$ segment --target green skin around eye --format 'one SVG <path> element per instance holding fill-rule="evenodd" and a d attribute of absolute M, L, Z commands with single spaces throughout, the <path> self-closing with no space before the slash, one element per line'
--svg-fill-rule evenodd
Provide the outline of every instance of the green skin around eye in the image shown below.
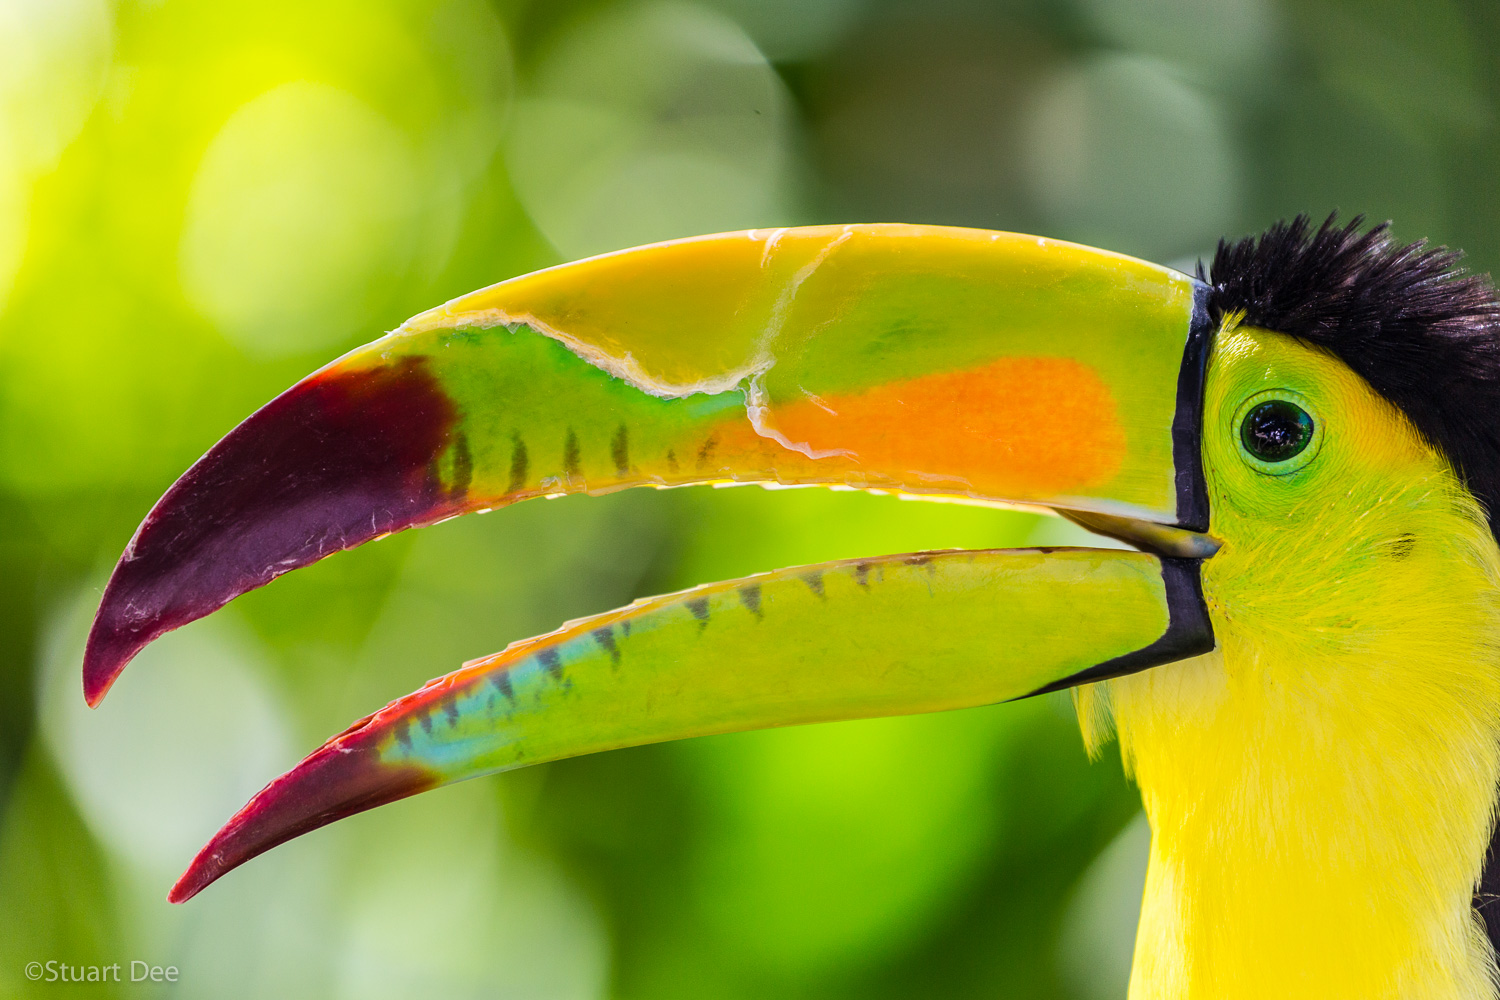
<path fill-rule="evenodd" d="M 1242 390 L 1248 394 L 1233 411 L 1230 436 L 1235 440 L 1241 460 L 1260 474 L 1281 477 L 1297 472 L 1315 459 L 1322 445 L 1322 422 L 1316 415 L 1320 410 L 1311 393 L 1299 391 L 1293 384 L 1286 384 L 1256 392 L 1248 385 Z M 1299 425 L 1304 434 L 1288 448 L 1263 448 L 1269 442 L 1257 440 L 1253 431 L 1257 417 L 1268 417 L 1277 423 Z M 1254 374 L 1267 381 L 1274 376 L 1287 383 L 1300 383 L 1307 378 L 1299 372 L 1307 366 L 1293 363 L 1284 374 L 1279 367 L 1260 370 Z M 1285 433 L 1292 429 L 1284 426 L 1280 429 Z M 1233 400 L 1225 400 L 1226 405 L 1233 406 Z"/>
<path fill-rule="evenodd" d="M 1284 335 L 1243 327 L 1217 335 L 1206 384 L 1202 447 L 1214 522 L 1244 524 L 1276 522 L 1306 501 L 1322 480 L 1323 454 L 1332 433 L 1328 413 L 1330 382 L 1342 378 L 1342 366 L 1336 359 Z M 1288 461 L 1269 463 L 1250 453 L 1242 438 L 1242 429 L 1252 410 L 1272 401 L 1290 402 L 1311 416 L 1314 434 L 1303 449 Z"/>

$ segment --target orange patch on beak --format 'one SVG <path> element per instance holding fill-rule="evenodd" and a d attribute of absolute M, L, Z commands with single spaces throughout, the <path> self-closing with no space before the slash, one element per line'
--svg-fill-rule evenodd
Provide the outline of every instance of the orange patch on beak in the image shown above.
<path fill-rule="evenodd" d="M 1125 443 L 1110 390 L 1092 369 L 1070 358 L 1006 358 L 974 370 L 934 374 L 878 387 L 857 395 L 803 400 L 773 407 L 760 416 L 761 432 L 739 424 L 720 439 L 720 454 L 780 452 L 774 464 L 784 474 L 795 470 L 844 471 L 846 480 L 868 486 L 895 485 L 960 488 L 980 496 L 1013 497 L 1080 492 L 1108 481 L 1117 473 Z M 778 435 L 798 450 L 786 450 L 764 435 Z M 820 459 L 799 454 L 804 449 Z"/>

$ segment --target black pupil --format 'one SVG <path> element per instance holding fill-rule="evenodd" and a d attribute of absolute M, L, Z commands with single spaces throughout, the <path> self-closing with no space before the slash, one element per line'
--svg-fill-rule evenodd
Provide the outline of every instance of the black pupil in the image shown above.
<path fill-rule="evenodd" d="M 1245 417 L 1240 431 L 1243 447 L 1256 458 L 1269 463 L 1283 462 L 1296 456 L 1306 448 L 1313 435 L 1314 426 L 1311 417 L 1297 405 L 1285 400 L 1269 400 L 1254 407 Z"/>

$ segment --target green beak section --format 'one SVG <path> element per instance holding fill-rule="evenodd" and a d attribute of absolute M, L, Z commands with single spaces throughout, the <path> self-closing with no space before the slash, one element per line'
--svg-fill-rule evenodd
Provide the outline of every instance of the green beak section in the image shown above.
<path fill-rule="evenodd" d="M 185 901 L 224 873 L 281 842 L 355 812 L 460 779 L 620 747 L 757 728 L 955 709 L 997 702 L 1207 652 L 1213 643 L 1198 587 L 1197 560 L 1165 559 L 1135 551 L 1069 549 L 946 551 L 838 562 L 770 573 L 637 602 L 628 608 L 585 619 L 469 664 L 355 724 L 262 791 L 205 847 L 170 894 L 173 901 Z"/>

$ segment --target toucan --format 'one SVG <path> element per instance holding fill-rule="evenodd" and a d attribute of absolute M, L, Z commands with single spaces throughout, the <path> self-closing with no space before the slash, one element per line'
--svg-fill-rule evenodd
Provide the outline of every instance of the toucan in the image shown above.
<path fill-rule="evenodd" d="M 95 705 L 143 645 L 283 573 L 390 533 L 536 497 L 718 482 L 834 486 L 1053 511 L 1131 547 L 918 551 L 782 569 L 634 602 L 472 661 L 350 726 L 257 794 L 194 859 L 168 898 L 181 902 L 256 854 L 350 814 L 464 778 L 614 748 L 746 729 L 980 706 L 1071 687 L 1088 747 L 1116 737 L 1151 824 L 1151 848 L 1131 981 L 1131 997 L 1491 998 L 1497 995 L 1500 863 L 1493 863 L 1500 743 L 1500 302 L 1491 283 L 1444 246 L 1399 243 L 1386 225 L 1299 218 L 1220 246 L 1195 275 L 1055 239 L 961 228 L 881 224 L 755 230 L 680 240 L 611 253 L 501 282 L 423 313 L 293 385 L 217 442 L 152 507 L 119 559 L 102 597 L 83 658 L 84 696 Z"/>

